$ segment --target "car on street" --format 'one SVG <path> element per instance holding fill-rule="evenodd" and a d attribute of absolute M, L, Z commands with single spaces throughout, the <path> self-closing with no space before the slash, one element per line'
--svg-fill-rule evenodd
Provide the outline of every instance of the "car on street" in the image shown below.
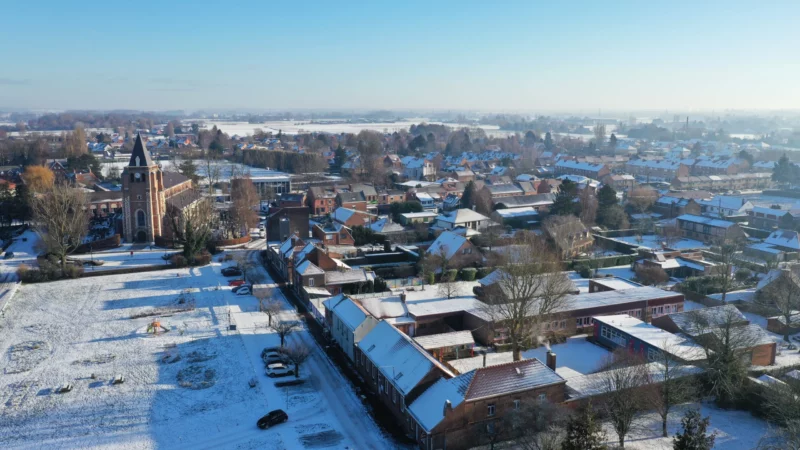
<path fill-rule="evenodd" d="M 241 276 L 242 274 L 242 270 L 237 267 L 229 267 L 222 269 L 221 273 L 225 276 Z"/>
<path fill-rule="evenodd" d="M 266 368 L 266 375 L 272 378 L 283 377 L 293 375 L 294 371 L 283 363 L 275 363 L 273 364 L 269 364 Z"/>
<path fill-rule="evenodd" d="M 14 253 L 12 252 L 5 252 L 4 259 L 6 259 L 6 260 L 14 258 Z"/>
<path fill-rule="evenodd" d="M 231 291 L 236 295 L 249 295 L 252 293 L 251 286 L 249 285 L 242 285 L 240 286 L 236 287 Z"/>
<path fill-rule="evenodd" d="M 270 412 L 266 415 L 262 417 L 257 421 L 257 425 L 259 429 L 267 429 L 275 425 L 286 422 L 288 419 L 287 413 L 282 410 L 278 409 Z"/>
<path fill-rule="evenodd" d="M 246 282 L 246 281 L 242 279 L 238 279 L 236 280 L 230 280 L 228 284 L 230 285 L 228 286 L 232 286 L 236 287 L 244 285 Z"/>

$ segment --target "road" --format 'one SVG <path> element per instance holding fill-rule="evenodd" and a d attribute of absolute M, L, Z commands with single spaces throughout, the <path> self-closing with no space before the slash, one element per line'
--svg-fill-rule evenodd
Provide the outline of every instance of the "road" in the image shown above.
<path fill-rule="evenodd" d="M 315 399 L 298 405 L 287 404 L 286 391 L 274 386 L 274 380 L 265 376 L 260 355 L 262 348 L 279 345 L 279 339 L 267 326 L 267 315 L 253 311 L 253 298 L 248 296 L 238 305 L 232 305 L 232 319 L 236 324 L 255 376 L 259 383 L 259 390 L 266 406 L 265 411 L 279 408 L 286 410 L 290 418 L 289 423 L 274 427 L 269 433 L 275 433 L 285 448 L 315 447 L 308 443 L 309 436 L 308 431 L 325 425 L 341 436 L 340 442 L 334 444 L 335 448 L 380 449 L 397 447 L 390 438 L 385 437 L 351 388 L 349 383 L 333 364 L 304 326 L 288 337 L 288 343 L 301 343 L 313 351 L 301 368 L 301 376 L 311 382 Z M 202 448 L 212 448 L 244 443 L 253 439 L 259 431 L 254 426 L 254 432 L 248 431 L 237 435 L 225 434 L 211 441 L 203 441 L 197 445 Z M 302 319 L 279 289 L 275 289 L 275 294 L 284 308 L 275 320 L 290 320 L 302 323 Z M 257 271 L 264 277 L 263 283 L 275 283 L 259 262 Z M 248 256 L 258 263 L 258 250 L 250 250 Z"/>

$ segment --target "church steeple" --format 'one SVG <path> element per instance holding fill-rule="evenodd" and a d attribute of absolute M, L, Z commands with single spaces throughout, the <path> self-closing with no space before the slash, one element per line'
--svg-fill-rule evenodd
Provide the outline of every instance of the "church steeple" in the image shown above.
<path fill-rule="evenodd" d="M 147 167 L 155 165 L 152 160 L 151 156 L 145 145 L 143 139 L 142 141 L 141 135 L 137 133 L 136 140 L 132 151 L 131 158 L 129 164 L 130 167 Z"/>

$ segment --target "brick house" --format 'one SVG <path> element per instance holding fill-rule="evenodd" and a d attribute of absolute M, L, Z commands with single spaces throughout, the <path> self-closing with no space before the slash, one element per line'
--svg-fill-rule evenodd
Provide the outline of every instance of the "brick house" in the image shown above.
<path fill-rule="evenodd" d="M 360 210 L 357 210 L 341 207 L 332 212 L 332 219 L 337 222 L 348 227 L 359 226 L 368 226 L 377 219 L 377 216 Z"/>
<path fill-rule="evenodd" d="M 348 228 L 337 222 L 332 223 L 316 224 L 312 229 L 312 236 L 320 241 L 323 245 L 354 245 L 354 239 Z"/>
<path fill-rule="evenodd" d="M 296 233 L 299 237 L 309 237 L 309 208 L 305 206 L 291 207 L 276 208 L 271 210 L 269 215 L 266 220 L 267 241 L 284 241 L 292 235 Z"/>
<path fill-rule="evenodd" d="M 310 188 L 308 192 L 307 201 L 308 205 L 311 210 L 311 214 L 316 215 L 323 215 L 331 213 L 336 207 L 336 193 L 330 190 L 326 190 L 321 187 L 314 186 Z"/>
<path fill-rule="evenodd" d="M 367 211 L 367 200 L 362 192 L 339 192 L 336 196 L 336 203 L 338 207 L 351 209 L 361 211 Z"/>
<path fill-rule="evenodd" d="M 331 337 L 350 359 L 351 363 L 356 364 L 355 355 L 356 345 L 377 325 L 378 321 L 358 303 L 343 295 L 340 294 L 329 298 L 323 302 L 326 313 L 326 322 L 331 333 Z"/>
<path fill-rule="evenodd" d="M 475 265 L 483 259 L 478 250 L 469 240 L 462 236 L 449 231 L 446 231 L 440 234 L 427 251 L 428 256 L 434 256 L 442 254 L 446 257 L 450 268 L 461 268 Z"/>
<path fill-rule="evenodd" d="M 683 237 L 700 241 L 717 244 L 727 240 L 738 240 L 745 239 L 746 235 L 737 223 L 723 220 L 689 214 L 684 214 L 676 218 L 678 228 Z"/>
<path fill-rule="evenodd" d="M 700 215 L 701 211 L 701 206 L 694 199 L 688 198 L 683 198 L 671 196 L 662 196 L 653 204 L 652 211 L 658 214 L 665 218 L 673 218 L 683 214 Z"/>
<path fill-rule="evenodd" d="M 591 249 L 594 244 L 594 239 L 589 230 L 576 216 L 551 216 L 543 223 L 543 230 L 548 239 L 559 254 L 561 258 L 572 258 Z"/>
<path fill-rule="evenodd" d="M 648 361 L 658 361 L 664 358 L 664 353 L 680 361 L 687 363 L 695 363 L 706 359 L 706 354 L 703 348 L 689 338 L 673 334 L 626 314 L 594 317 L 594 326 L 593 337 L 598 344 L 613 350 L 621 347 L 632 353 L 639 354 Z"/>
<path fill-rule="evenodd" d="M 405 192 L 398 190 L 388 190 L 386 191 L 381 191 L 378 195 L 378 205 L 388 205 L 393 203 L 397 203 L 404 202 L 406 198 Z"/>
<path fill-rule="evenodd" d="M 411 431 L 420 449 L 465 449 L 474 447 L 476 435 L 480 433 L 502 432 L 501 427 L 509 425 L 505 418 L 528 405 L 544 402 L 561 403 L 566 399 L 566 380 L 536 358 L 475 369 L 450 379 L 441 378 L 411 403 L 408 408 Z"/>
<path fill-rule="evenodd" d="M 555 165 L 555 173 L 558 175 L 579 175 L 598 180 L 610 174 L 610 170 L 606 165 L 601 163 L 597 164 L 586 162 L 581 162 L 570 160 L 559 160 Z"/>
<path fill-rule="evenodd" d="M 407 411 L 407 407 L 430 386 L 441 378 L 453 378 L 455 375 L 410 338 L 387 321 L 382 320 L 356 344 L 354 352 L 355 367 L 368 386 L 395 417 L 397 422 L 404 425 L 407 430 L 411 430 L 411 418 Z"/>

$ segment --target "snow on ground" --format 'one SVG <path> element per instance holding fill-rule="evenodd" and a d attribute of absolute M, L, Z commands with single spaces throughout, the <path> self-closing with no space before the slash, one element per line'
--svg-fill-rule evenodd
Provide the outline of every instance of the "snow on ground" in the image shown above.
<path fill-rule="evenodd" d="M 118 251 L 114 252 L 96 252 L 69 256 L 73 259 L 86 261 L 93 260 L 98 261 L 103 261 L 103 265 L 95 266 L 88 265 L 84 266 L 84 271 L 88 272 L 92 271 L 160 265 L 167 265 L 170 261 L 162 259 L 164 255 L 175 253 L 175 251 L 155 250 L 140 251 L 134 250 L 132 255 L 130 250 L 122 252 Z"/>
<path fill-rule="evenodd" d="M 630 265 L 623 265 L 621 266 L 617 266 L 598 269 L 597 272 L 598 275 L 603 276 L 610 274 L 617 277 L 622 278 L 629 280 L 633 280 L 635 276 L 635 272 L 632 270 Z"/>
<path fill-rule="evenodd" d="M 684 300 L 684 311 L 689 311 L 701 309 L 706 308 L 706 306 L 700 303 L 689 300 Z"/>
<path fill-rule="evenodd" d="M 52 446 L 57 448 L 106 447 L 138 449 L 161 448 L 390 448 L 394 445 L 381 433 L 351 389 L 305 329 L 290 336 L 290 340 L 311 346 L 313 354 L 300 370 L 307 384 L 289 389 L 276 387 L 264 374 L 259 351 L 280 342 L 264 325 L 266 317 L 256 311 L 256 300 L 251 296 L 236 296 L 231 293 L 219 271 L 221 266 L 215 263 L 207 267 L 88 278 L 22 286 L 0 323 L 0 448 Z M 277 407 L 287 410 L 289 421 L 264 432 L 254 425 L 260 416 Z M 188 292 L 195 299 L 196 309 L 182 312 L 156 311 L 152 308 L 178 308 L 177 299 Z M 147 333 L 148 324 L 156 317 L 169 331 L 158 336 Z M 283 297 L 282 318 L 296 320 L 297 316 Z M 67 382 L 74 386 L 71 392 L 59 394 L 54 390 Z M 154 312 L 152 317 L 131 319 L 133 313 Z M 110 384 L 116 374 L 126 377 L 123 385 Z M 251 389 L 247 381 L 256 376 L 259 385 Z M 231 320 L 241 331 L 228 331 Z"/>
<path fill-rule="evenodd" d="M 35 265 L 35 260 L 38 253 L 35 248 L 41 238 L 32 230 L 27 230 L 13 240 L 11 244 L 6 250 L 6 252 L 12 252 L 15 256 L 10 259 L 0 259 L 0 280 L 5 277 L 12 276 L 16 279 L 15 275 L 17 270 L 21 264 L 31 265 Z"/>
<path fill-rule="evenodd" d="M 566 342 L 562 344 L 556 344 L 551 346 L 552 351 L 556 353 L 557 361 L 557 367 L 568 367 L 583 374 L 588 374 L 597 371 L 605 358 L 609 353 L 606 349 L 589 342 L 586 335 L 577 335 L 568 338 Z M 547 350 L 544 346 L 523 352 L 523 357 L 527 359 L 536 358 L 545 363 Z"/>
<path fill-rule="evenodd" d="M 749 288 L 751 289 L 746 289 L 733 291 L 726 293 L 726 302 L 733 302 L 737 301 L 748 302 L 753 302 L 755 299 L 756 290 L 753 288 Z M 722 294 L 711 294 L 707 296 L 716 300 L 722 300 Z"/>
<path fill-rule="evenodd" d="M 636 236 L 616 237 L 613 239 L 617 240 L 641 247 L 653 250 L 661 250 L 664 239 L 662 236 L 654 235 L 643 235 L 641 236 Z M 684 249 L 708 248 L 708 246 L 699 241 L 684 238 L 672 244 L 670 247 L 677 250 Z"/>
<path fill-rule="evenodd" d="M 708 404 L 702 404 L 700 407 L 702 416 L 710 416 L 709 433 L 717 432 L 714 448 L 722 450 L 749 450 L 756 447 L 760 438 L 769 430 L 769 424 L 745 411 L 729 410 L 722 410 Z M 672 438 L 680 429 L 680 421 L 686 409 L 691 408 L 696 408 L 698 404 L 687 404 L 676 408 L 670 415 L 668 421 L 668 438 L 661 437 L 661 419 L 659 415 L 653 412 L 638 416 L 634 425 L 635 427 L 626 438 L 625 448 L 631 450 L 673 450 Z M 607 434 L 607 444 L 612 445 L 617 445 L 617 437 L 610 425 L 606 423 L 604 427 Z"/>

